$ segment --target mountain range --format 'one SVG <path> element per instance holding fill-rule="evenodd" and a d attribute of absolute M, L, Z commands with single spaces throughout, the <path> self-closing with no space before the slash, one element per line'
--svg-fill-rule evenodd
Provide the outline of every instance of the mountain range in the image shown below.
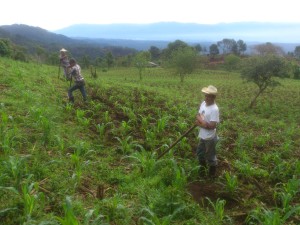
<path fill-rule="evenodd" d="M 258 23 L 254 22 L 242 23 L 224 23 L 212 25 L 208 25 L 192 23 L 160 22 L 161 23 L 145 24 L 76 24 L 59 30 L 49 31 L 38 27 L 34 27 L 22 24 L 6 25 L 0 27 L 0 38 L 9 38 L 17 44 L 21 44 L 29 49 L 33 49 L 37 44 L 48 50 L 56 50 L 62 47 L 72 48 L 73 51 L 80 52 L 80 55 L 85 54 L 92 54 L 96 55 L 100 47 L 102 52 L 116 48 L 120 55 L 128 53 L 128 49 L 143 50 L 148 50 L 151 46 L 155 46 L 161 49 L 167 47 L 168 43 L 178 40 L 184 41 L 190 44 L 198 44 L 208 49 L 210 45 L 227 38 L 227 39 L 242 40 L 246 43 L 249 49 L 255 44 L 270 42 L 279 46 L 286 52 L 293 52 L 296 46 L 300 46 L 300 24 L 296 23 Z"/>
<path fill-rule="evenodd" d="M 62 34 L 69 37 L 75 37 L 115 39 L 146 40 L 174 41 L 174 40 L 178 39 L 189 42 L 214 42 L 219 41 L 225 38 L 238 40 L 240 39 L 246 42 L 261 42 L 294 43 L 300 43 L 300 23 L 268 23 L 250 22 L 228 23 L 213 24 L 209 25 L 205 24 L 169 22 L 159 22 L 161 23 L 143 24 L 80 24 L 74 25 L 61 29 L 53 31 L 58 34 Z"/>

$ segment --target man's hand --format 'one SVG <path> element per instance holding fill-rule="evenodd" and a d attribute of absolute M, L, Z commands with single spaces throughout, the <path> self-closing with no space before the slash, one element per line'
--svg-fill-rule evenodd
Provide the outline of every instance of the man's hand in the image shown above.
<path fill-rule="evenodd" d="M 195 123 L 197 123 L 195 124 L 201 127 L 206 128 L 207 127 L 207 123 L 204 119 L 204 116 L 200 114 L 197 114 Z"/>

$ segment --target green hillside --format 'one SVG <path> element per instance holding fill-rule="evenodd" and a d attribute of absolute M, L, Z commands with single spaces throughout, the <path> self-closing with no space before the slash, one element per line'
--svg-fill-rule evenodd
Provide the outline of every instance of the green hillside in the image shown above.
<path fill-rule="evenodd" d="M 299 80 L 286 79 L 281 81 L 282 85 L 259 99 L 255 108 L 247 108 L 257 88 L 252 84 L 243 82 L 238 73 L 205 70 L 197 71 L 186 77 L 183 83 L 169 71 L 162 68 L 147 68 L 141 81 L 137 69 L 112 69 L 107 72 L 98 72 L 98 78 L 93 78 L 88 70 L 82 72 L 87 83 L 88 103 L 82 102 L 80 92 L 75 92 L 75 105 L 67 104 L 67 90 L 69 85 L 58 72 L 58 68 L 34 63 L 23 63 L 0 57 L 0 224 L 61 224 L 65 225 L 122 224 L 201 224 L 205 225 L 228 224 L 300 224 L 300 218 L 300 97 Z M 157 156 L 169 147 L 174 141 L 193 125 L 198 108 L 203 99 L 201 88 L 210 84 L 215 85 L 220 93 L 216 99 L 222 116 L 218 129 L 220 140 L 218 147 L 219 164 L 216 179 L 198 176 L 198 163 L 195 152 L 198 143 L 197 128 L 180 142 L 169 152 L 158 160 Z"/>

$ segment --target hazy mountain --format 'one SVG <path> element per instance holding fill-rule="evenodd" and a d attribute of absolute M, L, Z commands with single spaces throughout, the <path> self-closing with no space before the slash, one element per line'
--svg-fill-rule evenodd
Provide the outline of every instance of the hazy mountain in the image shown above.
<path fill-rule="evenodd" d="M 169 43 L 178 39 L 186 42 L 191 45 L 199 44 L 208 50 L 210 45 L 227 38 L 245 41 L 248 47 L 248 51 L 251 52 L 251 47 L 256 44 L 270 42 L 283 48 L 284 51 L 289 52 L 294 51 L 296 46 L 300 45 L 300 24 L 276 24 L 254 23 L 240 23 L 209 25 L 174 23 L 155 23 L 146 25 L 128 24 L 94 25 L 75 25 L 59 30 L 51 32 L 41 28 L 20 24 L 0 26 L 0 38 L 8 38 L 16 44 L 23 46 L 30 52 L 35 52 L 37 46 L 41 46 L 49 51 L 56 51 L 63 47 L 67 48 L 73 53 L 75 57 L 80 57 L 84 55 L 88 55 L 92 57 L 98 57 L 110 50 L 116 56 L 120 56 L 132 53 L 137 50 L 148 50 L 151 46 L 155 46 L 161 49 L 166 48 Z"/>
<path fill-rule="evenodd" d="M 109 40 L 94 41 L 87 39 L 86 40 L 80 39 L 71 38 L 64 35 L 54 33 L 38 27 L 35 27 L 22 24 L 16 24 L 10 25 L 0 26 L 0 38 L 8 38 L 14 43 L 21 46 L 25 47 L 29 53 L 35 52 L 38 46 L 43 48 L 51 52 L 56 52 L 63 47 L 66 48 L 72 52 L 72 56 L 77 57 L 81 57 L 85 55 L 88 55 L 93 58 L 105 55 L 108 51 L 112 52 L 116 56 L 120 56 L 125 55 L 136 52 L 137 50 L 133 48 L 128 47 L 125 45 L 119 45 L 111 43 Z"/>
<path fill-rule="evenodd" d="M 255 42 L 300 43 L 300 23 L 265 23 L 251 22 L 229 23 L 224 23 L 209 25 L 190 23 L 162 22 L 161 23 L 143 24 L 108 24 L 104 25 L 98 24 L 79 24 L 70 26 L 63 29 L 52 31 L 58 34 L 62 34 L 69 37 L 101 38 L 108 39 L 150 40 L 171 41 L 179 39 L 184 41 L 211 42 L 215 42 L 227 38 L 238 40 L 241 39 L 247 42 Z"/>

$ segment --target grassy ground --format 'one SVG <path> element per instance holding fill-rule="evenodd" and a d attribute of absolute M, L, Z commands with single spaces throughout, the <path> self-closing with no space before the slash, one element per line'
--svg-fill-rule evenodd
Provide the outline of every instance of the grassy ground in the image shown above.
<path fill-rule="evenodd" d="M 300 150 L 299 126 L 300 122 L 300 81 L 288 79 L 281 81 L 282 86 L 261 97 L 253 110 L 248 107 L 256 89 L 253 84 L 245 83 L 240 79 L 239 74 L 222 71 L 198 71 L 187 77 L 183 83 L 168 71 L 161 68 L 153 68 L 145 70 L 142 81 L 135 69 L 112 69 L 107 72 L 99 72 L 96 79 L 92 78 L 88 71 L 84 71 L 89 99 L 87 103 L 83 103 L 79 91 L 75 95 L 75 105 L 67 103 L 67 91 L 69 83 L 58 77 L 58 68 L 28 63 L 22 63 L 0 58 L 0 65 L 0 123 L 0 219 L 5 224 L 272 224 L 300 224 L 299 198 Z M 215 85 L 220 93 L 217 100 L 221 113 L 221 122 L 217 130 L 221 138 L 218 147 L 218 177 L 214 180 L 204 177 L 198 177 L 198 164 L 194 153 L 198 142 L 196 129 L 159 160 L 156 157 L 192 126 L 200 103 L 203 99 L 201 88 L 210 84 Z"/>

